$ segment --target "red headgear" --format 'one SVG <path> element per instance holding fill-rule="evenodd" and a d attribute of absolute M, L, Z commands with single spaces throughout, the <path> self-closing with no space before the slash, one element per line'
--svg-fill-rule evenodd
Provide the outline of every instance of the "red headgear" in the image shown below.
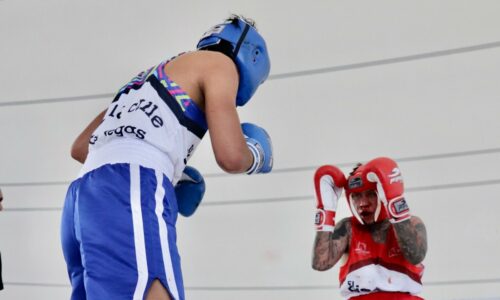
<path fill-rule="evenodd" d="M 367 180 L 364 165 L 361 165 L 348 177 L 347 182 L 345 189 L 348 205 L 353 215 L 361 224 L 365 224 L 360 216 L 357 211 L 352 201 L 351 196 L 352 193 L 361 192 L 368 190 L 373 190 L 377 191 L 376 183 L 371 182 Z M 383 220 L 388 218 L 388 215 L 384 205 L 382 203 L 378 195 L 377 207 L 374 216 L 374 221 L 379 222 Z"/>

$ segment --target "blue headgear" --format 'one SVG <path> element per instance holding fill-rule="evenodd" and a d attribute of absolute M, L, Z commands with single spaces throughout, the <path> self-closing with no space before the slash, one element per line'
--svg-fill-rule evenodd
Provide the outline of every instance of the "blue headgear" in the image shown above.
<path fill-rule="evenodd" d="M 260 84 L 266 80 L 270 71 L 270 61 L 267 50 L 265 41 L 255 28 L 240 18 L 239 18 L 217 25 L 205 33 L 198 43 L 196 48 L 200 49 L 218 44 L 223 40 L 229 42 L 232 47 L 232 57 L 237 67 L 239 74 L 239 84 L 236 101 L 237 106 L 242 106 L 248 102 L 255 92 Z"/>

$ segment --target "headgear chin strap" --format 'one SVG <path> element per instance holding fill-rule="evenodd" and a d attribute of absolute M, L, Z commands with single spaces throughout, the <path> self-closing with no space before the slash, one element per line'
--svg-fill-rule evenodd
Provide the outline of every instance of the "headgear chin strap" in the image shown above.
<path fill-rule="evenodd" d="M 239 74 L 239 83 L 236 101 L 236 105 L 241 106 L 245 105 L 250 99 L 258 88 L 268 77 L 270 70 L 270 61 L 265 41 L 255 28 L 240 18 L 237 18 L 215 26 L 205 33 L 197 45 L 197 49 L 201 49 L 216 45 L 223 41 L 228 42 L 232 47 L 232 55 L 230 56 L 234 61 L 237 67 Z"/>
<path fill-rule="evenodd" d="M 363 166 L 359 166 L 353 174 L 349 176 L 347 180 L 347 184 L 345 189 L 348 205 L 353 215 L 359 223 L 365 225 L 365 223 L 361 217 L 358 213 L 354 204 L 351 197 L 352 193 L 363 192 L 369 190 L 375 190 L 377 193 L 377 206 L 374 215 L 374 222 L 379 222 L 383 220 L 388 218 L 388 216 L 385 207 L 383 206 L 377 191 L 377 187 L 375 183 L 368 181 L 366 177 L 366 173 Z"/>

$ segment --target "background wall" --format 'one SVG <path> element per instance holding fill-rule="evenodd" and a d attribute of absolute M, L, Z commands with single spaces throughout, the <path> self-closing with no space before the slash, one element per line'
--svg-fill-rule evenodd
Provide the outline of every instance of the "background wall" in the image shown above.
<path fill-rule="evenodd" d="M 339 299 L 337 267 L 324 273 L 311 270 L 314 205 L 312 174 L 317 166 L 327 163 L 339 165 L 346 173 L 357 162 L 385 155 L 397 159 L 406 181 L 408 202 L 413 213 L 425 220 L 430 247 L 425 261 L 424 298 L 433 300 L 500 299 L 500 177 L 497 171 L 500 164 L 500 29 L 500 2 L 492 0 L 394 1 L 242 1 L 155 1 L 106 0 L 70 1 L 53 0 L 35 1 L 0 0 L 0 185 L 5 197 L 5 211 L 0 213 L 0 249 L 3 260 L 5 290 L 0 293 L 0 299 L 68 299 L 70 290 L 59 240 L 60 215 L 66 188 L 81 167 L 68 156 L 71 143 L 88 122 L 110 102 L 115 91 L 140 71 L 182 51 L 192 49 L 203 32 L 234 12 L 256 19 L 259 30 L 267 40 L 272 59 L 271 77 L 241 112 L 241 119 L 265 126 L 274 140 L 275 172 L 264 176 L 225 175 L 215 164 L 208 137 L 201 144 L 191 163 L 206 175 L 207 191 L 203 204 L 192 218 L 179 218 L 178 229 L 187 299 Z M 339 218 L 349 215 L 344 201 L 340 201 Z"/>

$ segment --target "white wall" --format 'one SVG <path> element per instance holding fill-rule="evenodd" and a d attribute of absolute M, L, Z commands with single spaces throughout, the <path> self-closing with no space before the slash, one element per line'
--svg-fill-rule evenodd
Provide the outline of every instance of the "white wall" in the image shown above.
<path fill-rule="evenodd" d="M 408 201 L 413 212 L 426 222 L 429 240 L 423 297 L 435 300 L 500 299 L 500 200 L 500 177 L 496 170 L 500 164 L 500 43 L 499 1 L 351 1 L 319 0 L 314 2 L 266 1 L 87 1 L 81 2 L 54 0 L 36 1 L 0 0 L 0 186 L 4 192 L 6 210 L 0 213 L 0 242 L 5 290 L 0 292 L 0 299 L 67 299 L 70 291 L 59 241 L 59 226 L 62 203 L 68 183 L 76 176 L 80 166 L 68 156 L 72 141 L 88 122 L 110 102 L 113 92 L 139 71 L 177 53 L 192 48 L 204 31 L 233 12 L 253 17 L 267 41 L 272 58 L 271 76 L 248 105 L 240 110 L 242 120 L 264 125 L 274 140 L 275 172 L 264 176 L 223 175 L 214 160 L 207 137 L 190 163 L 206 175 L 207 191 L 203 205 L 191 219 L 179 218 L 178 229 L 187 299 L 339 299 L 337 268 L 322 273 L 311 270 L 314 205 L 312 179 L 314 168 L 325 163 L 340 165 L 346 172 L 357 162 L 380 156 L 391 156 L 399 162 L 406 181 Z M 342 201 L 338 218 L 349 215 Z"/>

